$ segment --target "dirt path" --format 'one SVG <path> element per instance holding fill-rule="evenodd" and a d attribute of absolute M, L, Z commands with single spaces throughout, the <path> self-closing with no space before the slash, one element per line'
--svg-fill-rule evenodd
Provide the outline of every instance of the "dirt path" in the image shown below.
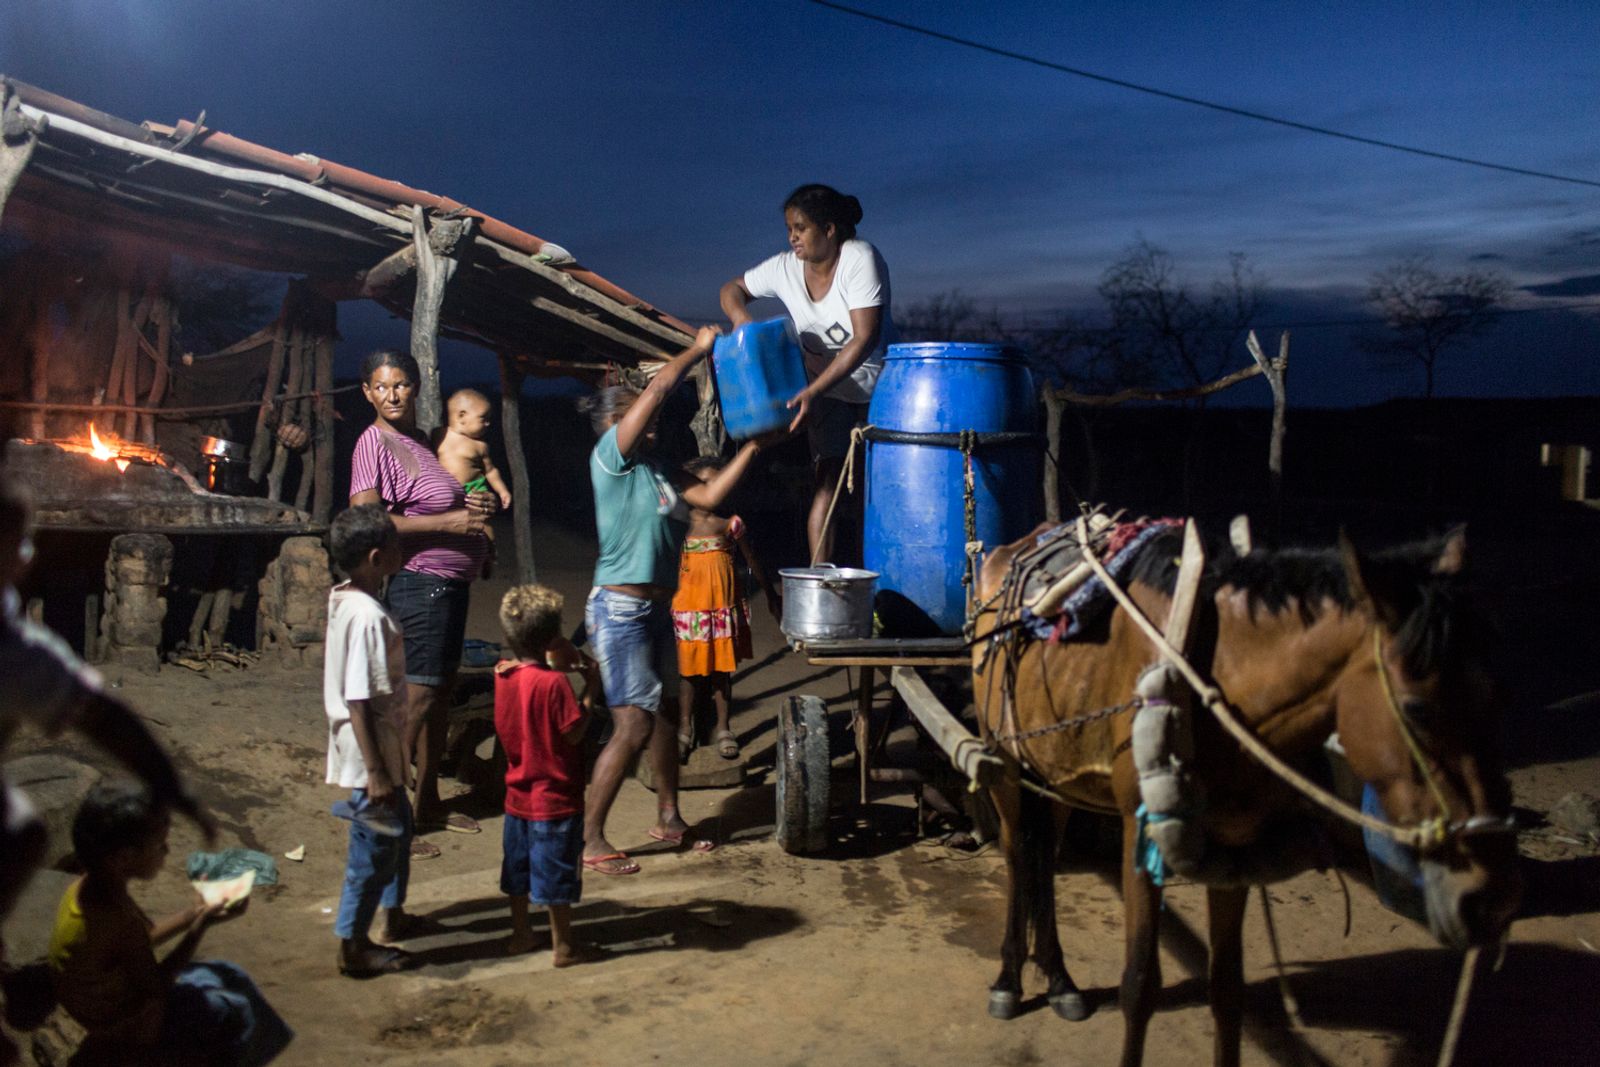
<path fill-rule="evenodd" d="M 425 1065 L 826 1064 L 830 1067 L 968 1067 L 975 1064 L 1113 1064 L 1122 1035 L 1114 1000 L 1121 955 L 1119 900 L 1107 864 L 1087 865 L 1060 874 L 1061 924 L 1075 978 L 1094 995 L 1096 1014 L 1077 1025 L 1036 1009 L 1007 1024 L 986 1017 L 986 987 L 997 971 L 1005 871 L 992 851 L 973 856 L 914 839 L 910 797 L 885 790 L 864 810 L 835 803 L 837 848 L 827 858 L 791 858 L 772 843 L 771 730 L 777 695 L 798 684 L 843 704 L 847 679 L 777 656 L 736 684 L 746 703 L 734 721 L 752 758 L 753 786 L 686 793 L 685 810 L 723 843 L 709 856 L 666 852 L 646 839 L 654 797 L 635 781 L 627 784 L 612 818 L 613 840 L 641 860 L 637 877 L 586 877 L 579 934 L 609 950 L 603 962 L 555 972 L 544 953 L 505 959 L 508 912 L 497 888 L 500 822 L 491 812 L 482 835 L 436 835 L 444 856 L 414 866 L 411 909 L 439 922 L 439 933 L 414 943 L 421 967 L 404 975 L 357 983 L 334 974 L 332 928 L 346 828 L 326 810 L 338 792 L 322 784 L 325 739 L 318 672 L 265 669 L 208 678 L 177 671 L 122 678 L 122 688 L 183 758 L 224 824 L 227 841 L 281 854 L 304 843 L 305 862 L 280 861 L 283 884 L 253 901 L 248 914 L 211 932 L 202 952 L 244 964 L 300 1035 L 283 1063 Z M 1258 904 L 1245 928 L 1249 1012 L 1246 1064 L 1432 1064 L 1459 965 L 1418 927 L 1383 910 L 1365 885 L 1351 884 L 1352 934 L 1343 937 L 1345 900 L 1331 875 L 1309 874 L 1273 889 L 1274 913 L 1307 1029 L 1292 1033 L 1282 1016 Z M 1592 850 L 1547 837 L 1532 844 L 1530 917 L 1518 924 L 1501 972 L 1480 974 L 1460 1063 L 1592 1064 L 1600 1029 L 1600 874 Z M 1210 1023 L 1204 1004 L 1204 893 L 1182 885 L 1170 891 L 1163 946 L 1164 990 L 1146 1061 L 1156 1067 L 1209 1063 Z M 1600 764 L 1592 758 L 1517 772 L 1518 804 L 1542 812 L 1567 789 L 1595 787 Z M 142 894 L 153 911 L 183 906 L 189 890 L 175 871 Z M 471 635 L 492 638 L 493 594 L 476 590 Z M 575 568 L 545 575 L 569 594 L 569 617 L 580 611 L 583 574 Z M 757 655 L 777 648 L 775 630 L 761 622 Z M 182 826 L 172 841 L 175 857 L 197 845 Z M 1030 970 L 1028 994 L 1043 994 Z"/>

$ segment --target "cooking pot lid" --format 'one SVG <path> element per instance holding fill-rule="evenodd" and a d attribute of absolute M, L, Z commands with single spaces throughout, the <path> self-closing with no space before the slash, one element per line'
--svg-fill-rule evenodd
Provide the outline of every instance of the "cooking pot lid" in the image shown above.
<path fill-rule="evenodd" d="M 876 572 L 855 568 L 843 568 L 830 565 L 821 565 L 812 567 L 780 569 L 778 573 L 782 578 L 815 579 L 875 580 L 881 576 Z"/>

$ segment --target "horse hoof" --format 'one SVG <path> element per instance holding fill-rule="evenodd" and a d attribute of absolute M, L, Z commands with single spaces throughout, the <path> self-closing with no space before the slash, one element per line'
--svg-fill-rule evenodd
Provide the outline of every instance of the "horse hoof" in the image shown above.
<path fill-rule="evenodd" d="M 1020 1009 L 1020 995 L 1014 992 L 991 990 L 989 997 L 988 1014 L 994 1018 L 1002 1020 L 1010 1020 L 1016 1017 Z"/>
<path fill-rule="evenodd" d="M 1091 1014 L 1087 1001 L 1080 992 L 1071 992 L 1048 997 L 1048 1002 L 1052 1010 L 1062 1019 L 1073 1022 L 1083 1021 Z"/>

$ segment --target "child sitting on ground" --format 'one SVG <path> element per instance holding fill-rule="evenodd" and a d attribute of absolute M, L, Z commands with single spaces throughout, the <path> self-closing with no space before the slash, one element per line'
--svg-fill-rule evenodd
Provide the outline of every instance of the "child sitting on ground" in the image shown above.
<path fill-rule="evenodd" d="M 580 900 L 583 839 L 584 777 L 580 745 L 598 686 L 598 666 L 590 659 L 581 660 L 586 686 L 581 707 L 565 675 L 550 665 L 552 645 L 559 642 L 563 659 L 573 652 L 559 637 L 563 597 L 540 585 L 522 585 L 507 591 L 500 605 L 500 619 L 510 656 L 495 667 L 495 729 L 507 760 L 501 889 L 509 898 L 513 926 L 507 954 L 522 954 L 536 947 L 529 923 L 529 904 L 548 907 L 554 967 L 565 967 L 582 961 L 591 955 L 572 941 L 571 907 Z"/>
<path fill-rule="evenodd" d="M 715 705 L 715 725 L 711 737 L 721 758 L 732 760 L 739 756 L 738 742 L 730 727 L 731 677 L 739 661 L 752 657 L 749 611 L 735 574 L 733 552 L 736 544 L 763 590 L 774 619 L 781 619 L 781 599 L 758 560 L 740 517 L 726 518 L 698 508 L 691 508 L 688 534 L 684 544 L 678 587 L 671 606 L 678 653 L 682 717 L 679 734 L 680 754 L 685 758 L 696 742 L 696 726 L 707 703 Z M 684 471 L 701 482 L 709 482 L 726 464 L 719 457 L 700 457 L 685 464 Z"/>
<path fill-rule="evenodd" d="M 491 424 L 489 400 L 481 393 L 468 387 L 452 393 L 446 404 L 447 422 L 437 442 L 436 453 L 441 465 L 462 484 L 464 492 L 492 491 L 496 494 L 502 509 L 510 509 L 512 502 L 512 495 L 499 470 L 493 463 L 486 438 Z M 484 531 L 493 549 L 493 532 L 486 526 Z M 487 578 L 489 567 L 487 563 L 484 571 Z"/>
<path fill-rule="evenodd" d="M 202 903 L 153 923 L 127 892 L 130 879 L 154 879 L 168 856 L 169 815 L 142 785 L 112 781 L 94 786 L 74 818 L 71 841 L 86 874 L 69 886 L 60 904 L 49 948 L 49 963 L 60 1004 L 89 1032 L 84 1051 L 73 1062 L 257 1065 L 271 1062 L 294 1036 L 243 971 L 229 962 L 191 960 L 208 925 L 241 915 L 248 901 L 210 905 Z M 181 940 L 163 960 L 157 961 L 153 948 L 177 936 Z"/>
<path fill-rule="evenodd" d="M 355 978 L 399 971 L 408 961 L 404 951 L 374 944 L 369 933 L 380 904 L 385 910 L 384 942 L 404 939 L 409 918 L 402 910 L 408 881 L 412 815 L 406 793 L 404 648 L 401 628 L 378 600 L 383 581 L 398 571 L 403 560 L 396 528 L 382 505 L 370 504 L 347 509 L 333 520 L 329 536 L 332 561 L 349 579 L 330 590 L 324 658 L 324 703 L 329 725 L 326 782 L 352 791 L 348 800 L 334 804 L 334 813 L 351 821 L 345 874 L 334 930 L 340 941 L 338 972 Z"/>

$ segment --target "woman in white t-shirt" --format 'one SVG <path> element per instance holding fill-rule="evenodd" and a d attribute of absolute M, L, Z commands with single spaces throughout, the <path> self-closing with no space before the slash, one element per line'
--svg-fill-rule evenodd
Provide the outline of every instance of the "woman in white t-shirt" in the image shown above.
<path fill-rule="evenodd" d="M 806 426 L 813 458 L 813 496 L 807 520 L 808 541 L 814 561 L 831 556 L 832 535 L 823 529 L 853 428 L 866 420 L 867 405 L 881 368 L 885 346 L 894 341 L 888 269 L 873 245 L 854 236 L 863 211 L 858 200 L 821 184 L 807 184 L 795 190 L 783 204 L 791 250 L 772 257 L 726 283 L 721 290 L 720 305 L 735 328 L 753 320 L 746 306 L 753 298 L 776 297 L 783 302 L 801 337 L 810 384 L 787 402 L 797 412 L 790 431 Z"/>

